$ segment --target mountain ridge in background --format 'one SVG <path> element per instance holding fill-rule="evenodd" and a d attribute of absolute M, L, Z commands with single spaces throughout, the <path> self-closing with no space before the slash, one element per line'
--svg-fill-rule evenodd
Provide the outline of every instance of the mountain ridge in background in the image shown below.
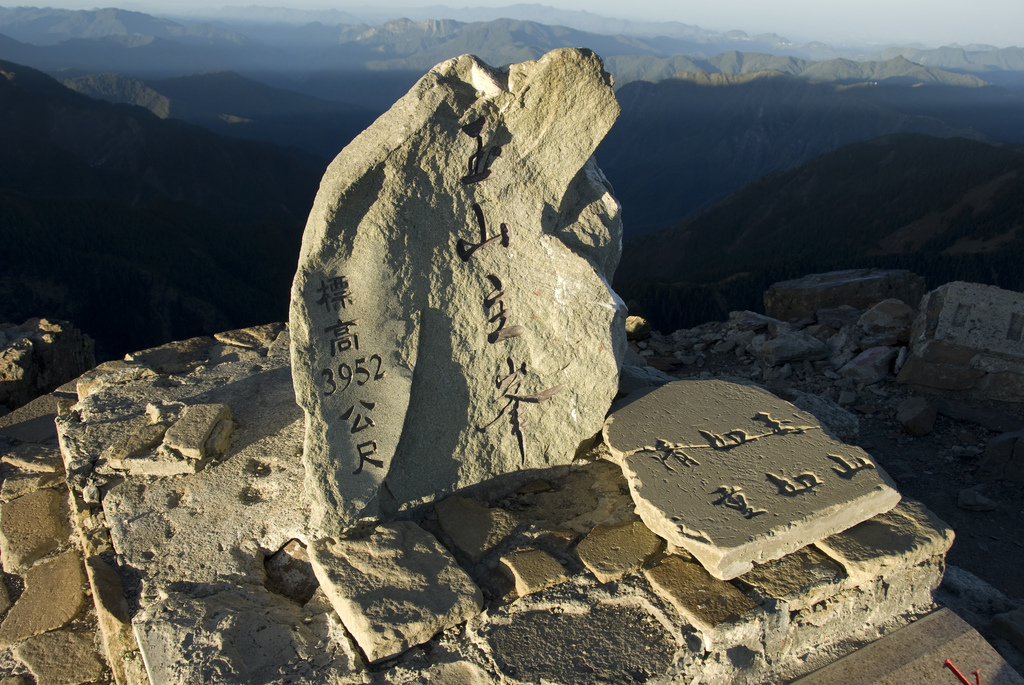
<path fill-rule="evenodd" d="M 667 331 L 720 317 L 736 309 L 764 310 L 759 297 L 772 282 L 828 270 L 865 267 L 906 268 L 927 277 L 929 289 L 951 280 L 967 280 L 1019 291 L 1024 287 L 1024 148 L 997 146 L 974 140 L 901 134 L 855 143 L 818 157 L 785 172 L 769 174 L 743 187 L 725 200 L 670 229 L 626 242 L 614 286 L 626 300 L 632 300 L 658 326 Z"/>

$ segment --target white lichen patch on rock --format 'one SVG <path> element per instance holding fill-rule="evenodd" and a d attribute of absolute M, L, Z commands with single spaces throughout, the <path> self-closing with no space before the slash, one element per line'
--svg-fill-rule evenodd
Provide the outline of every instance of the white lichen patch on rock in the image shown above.
<path fill-rule="evenodd" d="M 338 155 L 326 172 L 306 228 L 291 303 L 292 358 L 297 398 L 306 413 L 305 457 L 314 504 L 314 524 L 333 536 L 360 517 L 386 516 L 502 474 L 571 462 L 582 444 L 597 434 L 616 388 L 619 361 L 624 353 L 623 304 L 608 286 L 619 256 L 621 229 L 618 204 L 591 156 L 619 113 L 609 78 L 597 56 L 584 49 L 559 49 L 533 61 L 496 70 L 467 55 L 440 64 Z"/>

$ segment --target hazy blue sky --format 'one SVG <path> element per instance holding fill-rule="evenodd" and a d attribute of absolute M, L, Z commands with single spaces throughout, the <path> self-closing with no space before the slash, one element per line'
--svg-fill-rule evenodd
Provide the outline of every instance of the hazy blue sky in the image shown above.
<path fill-rule="evenodd" d="M 931 46 L 982 43 L 1006 47 L 1013 45 L 1024 46 L 1024 0 L 974 0 L 970 3 L 947 0 L 856 0 L 845 2 L 833 0 L 658 0 L 624 5 L 620 0 L 542 0 L 541 4 L 567 9 L 584 10 L 607 16 L 679 21 L 711 30 L 742 30 L 748 33 L 774 32 L 796 41 L 822 40 L 826 42 L 859 44 L 897 42 L 904 44 L 918 42 Z M 369 4 L 366 0 L 340 1 L 314 0 L 252 0 L 222 4 L 280 6 L 310 9 L 333 8 L 352 11 L 370 4 L 375 8 L 435 5 L 500 7 L 514 4 L 509 0 L 457 0 L 447 3 L 442 0 L 377 0 Z M 149 12 L 181 10 L 197 6 L 210 7 L 213 3 L 196 0 L 128 0 L 114 5 Z M 90 8 L 97 6 L 95 0 L 50 0 L 55 7 Z M 19 4 L 31 4 L 23 0 Z"/>

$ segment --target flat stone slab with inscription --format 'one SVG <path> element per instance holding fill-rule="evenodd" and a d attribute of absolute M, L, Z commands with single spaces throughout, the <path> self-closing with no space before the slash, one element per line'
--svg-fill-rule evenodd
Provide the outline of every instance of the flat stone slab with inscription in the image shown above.
<path fill-rule="evenodd" d="M 717 380 L 676 381 L 646 392 L 613 411 L 604 428 L 606 442 L 625 473 L 639 515 L 652 531 L 692 553 L 714 577 L 728 580 L 749 571 L 755 563 L 764 564 L 895 507 L 901 498 L 889 479 L 865 451 L 828 437 L 814 417 L 760 388 Z"/>
<path fill-rule="evenodd" d="M 625 351 L 624 305 L 608 286 L 620 255 L 619 206 L 591 155 L 620 112 L 601 59 L 586 49 L 559 49 L 533 61 L 494 70 L 468 54 L 437 65 L 398 102 L 338 155 L 326 172 L 306 227 L 291 299 L 292 360 L 297 400 L 306 412 L 305 461 L 314 498 L 314 524 L 332 536 L 360 517 L 384 516 L 507 472 L 570 463 L 582 443 L 598 433 L 617 386 L 618 363 Z"/>

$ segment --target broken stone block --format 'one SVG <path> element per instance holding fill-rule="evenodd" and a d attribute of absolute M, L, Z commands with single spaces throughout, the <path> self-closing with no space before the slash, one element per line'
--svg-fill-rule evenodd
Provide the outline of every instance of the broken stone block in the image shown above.
<path fill-rule="evenodd" d="M 898 351 L 896 347 L 876 346 L 865 350 L 837 370 L 841 376 L 853 379 L 862 385 L 869 385 L 884 379 L 889 375 Z"/>
<path fill-rule="evenodd" d="M 6 586 L 0 578 L 0 615 L 3 615 L 11 606 L 10 597 Z"/>
<path fill-rule="evenodd" d="M 598 433 L 618 385 L 618 363 L 625 347 L 625 305 L 608 287 L 620 253 L 619 206 L 592 155 L 619 113 L 609 74 L 591 50 L 557 49 L 532 62 L 494 69 L 468 54 L 439 64 L 334 159 L 324 176 L 305 231 L 291 299 L 292 358 L 296 396 L 307 415 L 304 457 L 315 499 L 313 525 L 337 535 L 359 517 L 391 516 L 408 504 L 431 500 L 504 474 L 571 463 L 581 445 Z M 548 217 L 546 207 L 565 208 Z"/>
<path fill-rule="evenodd" d="M 952 282 L 933 290 L 922 300 L 921 309 L 912 326 L 909 358 L 900 373 L 898 381 L 936 388 L 967 391 L 971 394 L 991 399 L 1019 401 L 1024 395 L 1024 294 L 975 283 Z"/>
<path fill-rule="evenodd" d="M 610 451 L 620 461 L 639 515 L 653 532 L 694 555 L 715 578 L 730 579 L 750 570 L 754 563 L 765 563 L 891 509 L 901 498 L 887 477 L 864 451 L 827 436 L 815 418 L 761 388 L 718 380 L 697 380 L 669 383 L 618 407 L 610 415 L 603 434 Z"/>
<path fill-rule="evenodd" d="M 576 546 L 576 552 L 583 565 L 593 573 L 602 584 L 613 581 L 640 568 L 644 562 L 661 549 L 663 541 L 656 535 L 641 521 L 627 521 L 616 524 L 597 526 Z"/>
<path fill-rule="evenodd" d="M 301 604 L 307 603 L 313 596 L 319 586 L 304 545 L 297 540 L 291 540 L 276 553 L 267 558 L 265 565 L 266 569 L 268 587 Z"/>
<path fill-rule="evenodd" d="M 814 316 L 819 310 L 847 305 L 862 311 L 891 297 L 916 306 L 925 292 L 925 280 L 921 277 L 906 270 L 884 270 L 872 268 L 868 269 L 854 269 L 807 275 L 801 278 L 772 284 L 764 294 L 764 302 L 766 315 L 782 320 Z"/>
<path fill-rule="evenodd" d="M 937 409 L 922 397 L 912 397 L 901 402 L 897 409 L 896 418 L 902 429 L 911 436 L 924 436 L 931 432 L 937 415 Z"/>
<path fill-rule="evenodd" d="M 520 598 L 564 582 L 569 580 L 561 563 L 544 551 L 537 549 L 525 549 L 511 552 L 501 557 L 500 562 L 500 567 L 503 573 L 514 582 L 516 592 Z"/>
<path fill-rule="evenodd" d="M 177 451 L 189 459 L 201 460 L 210 455 L 207 450 L 207 442 L 214 431 L 222 421 L 231 421 L 231 410 L 226 404 L 198 404 L 186 406 L 175 423 L 167 429 L 164 438 L 164 445 Z"/>
<path fill-rule="evenodd" d="M 429 641 L 437 632 L 461 623 L 478 614 L 482 607 L 482 592 L 434 537 L 410 521 L 379 525 L 368 537 L 360 539 L 323 538 L 309 547 L 310 559 L 321 587 L 344 624 L 371 663 L 402 653 L 410 647 Z"/>
<path fill-rule="evenodd" d="M 1024 608 L 993 616 L 992 625 L 993 632 L 1007 640 L 1024 654 Z"/>
<path fill-rule="evenodd" d="M 771 598 L 783 599 L 788 604 L 790 611 L 797 611 L 816 604 L 840 592 L 846 575 L 842 566 L 811 545 L 778 559 L 758 566 L 737 579 L 751 587 L 752 596 L 761 601 Z"/>
<path fill-rule="evenodd" d="M 899 683 L 909 685 L 933 685 L 937 683 L 954 683 L 958 681 L 955 675 L 945 664 L 948 660 L 966 677 L 978 669 L 986 685 L 1024 685 L 1024 679 L 1019 676 L 977 631 L 948 609 L 943 608 L 870 644 L 795 682 L 794 685 L 872 685 L 880 683 Z"/>
<path fill-rule="evenodd" d="M 746 613 L 758 606 L 732 585 L 712 577 L 702 566 L 673 555 L 668 556 L 657 565 L 645 571 L 645 575 L 656 592 L 671 603 L 687 621 L 706 635 L 721 623 L 738 619 Z"/>
<path fill-rule="evenodd" d="M 818 548 L 843 566 L 853 582 L 857 584 L 888 574 L 889 569 L 920 563 L 932 557 L 946 554 L 953 541 L 953 531 L 921 503 L 911 500 L 905 500 L 889 511 L 815 543 Z"/>
<path fill-rule="evenodd" d="M 28 666 L 39 685 L 75 685 L 98 681 L 103 674 L 104 665 L 96 651 L 93 632 L 58 630 L 32 637 L 24 641 L 13 650 L 16 657 Z"/>
<path fill-rule="evenodd" d="M 24 572 L 25 590 L 10 610 L 0 626 L 0 647 L 4 647 L 42 633 L 64 626 L 81 611 L 85 604 L 85 594 L 83 590 L 86 580 L 78 553 L 69 550 L 50 560 L 43 561 Z"/>
<path fill-rule="evenodd" d="M 484 556 L 513 532 L 517 524 L 515 517 L 508 512 L 501 509 L 483 507 L 465 498 L 453 496 L 435 504 L 434 508 L 442 529 L 452 540 L 459 552 L 463 553 L 474 563 L 481 561 Z"/>
<path fill-rule="evenodd" d="M 34 491 L 0 505 L 0 556 L 5 572 L 17 573 L 45 555 L 66 543 L 71 532 L 68 522 L 67 494 L 48 488 Z"/>

